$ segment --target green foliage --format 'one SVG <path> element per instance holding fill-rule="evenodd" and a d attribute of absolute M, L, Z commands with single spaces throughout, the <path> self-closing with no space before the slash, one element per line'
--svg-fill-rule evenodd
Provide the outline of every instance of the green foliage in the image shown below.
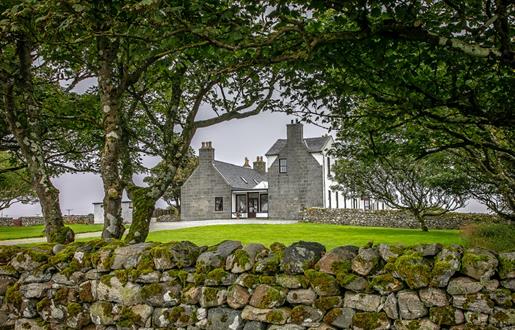
<path fill-rule="evenodd" d="M 297 15 L 309 8 L 314 11 L 310 18 L 303 21 L 305 28 L 304 42 L 316 41 L 316 46 L 304 62 L 286 68 L 289 74 L 284 93 L 305 110 L 305 120 L 311 121 L 321 117 L 337 130 L 343 147 L 348 143 L 356 146 L 354 139 L 363 139 L 362 150 L 373 157 L 396 152 L 419 158 L 435 153 L 446 153 L 457 156 L 454 166 L 466 174 L 473 185 L 469 190 L 495 211 L 513 218 L 514 190 L 513 159 L 515 142 L 513 108 L 515 93 L 513 76 L 514 58 L 511 23 L 508 18 L 512 9 L 500 3 L 463 2 L 458 5 L 445 1 L 434 3 L 413 0 L 408 6 L 405 2 L 377 1 L 362 7 L 351 1 L 338 3 L 318 1 L 303 5 L 299 3 Z M 495 25 L 489 23 L 502 17 Z M 301 19 L 289 16 L 290 21 Z"/>
<path fill-rule="evenodd" d="M 513 238 L 515 235 L 515 227 L 510 224 L 475 224 L 467 226 L 461 230 L 461 235 L 465 245 L 469 247 L 481 247 L 499 252 L 510 252 L 515 250 L 515 242 Z"/>
<path fill-rule="evenodd" d="M 334 168 L 335 178 L 345 195 L 355 197 L 365 196 L 385 202 L 389 206 L 397 209 L 406 210 L 413 214 L 420 223 L 423 230 L 427 230 L 425 223 L 425 216 L 440 215 L 464 206 L 466 196 L 467 182 L 463 172 L 455 170 L 452 166 L 451 159 L 442 154 L 433 155 L 418 160 L 408 155 L 403 155 L 391 152 L 383 155 L 370 155 L 365 152 L 358 151 L 354 153 L 348 154 L 349 148 L 354 148 L 361 150 L 367 146 L 361 145 L 362 141 L 356 141 L 356 145 L 348 143 L 346 147 L 338 150 L 343 154 L 347 152 L 347 157 L 338 161 Z"/>
<path fill-rule="evenodd" d="M 12 205 L 19 202 L 24 203 L 31 203 L 35 201 L 35 194 L 32 187 L 31 178 L 26 170 L 20 162 L 14 159 L 14 154 L 10 153 L 11 152 L 0 151 L 0 210 L 7 208 Z"/>

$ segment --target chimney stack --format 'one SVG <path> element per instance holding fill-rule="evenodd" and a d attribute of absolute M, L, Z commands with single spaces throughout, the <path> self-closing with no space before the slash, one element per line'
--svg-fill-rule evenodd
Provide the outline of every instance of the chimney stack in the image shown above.
<path fill-rule="evenodd" d="M 260 173 L 264 175 L 266 172 L 266 164 L 264 161 L 262 156 L 257 156 L 256 161 L 253 162 L 253 169 Z"/>
<path fill-rule="evenodd" d="M 206 142 L 202 142 L 202 146 L 199 150 L 199 163 L 202 164 L 211 164 L 214 160 L 214 148 L 212 147 L 212 143 L 213 142 L 210 141 Z"/>
<path fill-rule="evenodd" d="M 249 159 L 246 157 L 245 156 L 244 163 L 243 167 L 246 168 L 251 168 L 250 164 L 249 163 Z"/>
<path fill-rule="evenodd" d="M 292 123 L 287 125 L 287 142 L 289 143 L 293 143 L 302 142 L 303 140 L 303 126 L 297 119 L 294 123 L 293 119 L 291 122 Z"/>

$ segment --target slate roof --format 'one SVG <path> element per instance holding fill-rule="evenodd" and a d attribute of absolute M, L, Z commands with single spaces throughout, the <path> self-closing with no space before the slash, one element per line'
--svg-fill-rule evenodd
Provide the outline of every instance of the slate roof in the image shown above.
<path fill-rule="evenodd" d="M 325 136 L 313 138 L 305 138 L 304 141 L 307 146 L 309 151 L 313 153 L 317 152 L 321 152 L 326 144 L 332 137 L 328 135 L 329 136 Z M 265 155 L 267 156 L 271 155 L 275 155 L 279 154 L 286 144 L 287 139 L 278 139 L 272 146 Z"/>
<path fill-rule="evenodd" d="M 250 190 L 257 186 L 262 182 L 267 182 L 266 176 L 261 174 L 252 168 L 248 168 L 214 160 L 213 165 L 219 172 L 233 189 L 242 190 Z M 261 188 L 264 185 L 260 185 Z"/>

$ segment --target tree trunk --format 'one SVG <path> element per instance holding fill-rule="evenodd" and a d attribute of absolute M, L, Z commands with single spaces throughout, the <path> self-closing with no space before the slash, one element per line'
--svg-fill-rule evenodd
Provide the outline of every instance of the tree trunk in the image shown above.
<path fill-rule="evenodd" d="M 422 231 L 427 232 L 428 232 L 428 228 L 425 222 L 425 216 L 419 213 L 414 213 L 415 217 L 420 224 Z"/>
<path fill-rule="evenodd" d="M 122 196 L 124 187 L 121 179 L 119 166 L 120 160 L 121 115 L 120 113 L 119 92 L 113 81 L 113 62 L 116 56 L 116 45 L 112 45 L 107 38 L 100 37 L 98 41 L 98 45 L 100 60 L 100 66 L 98 76 L 101 105 L 103 114 L 104 144 L 101 161 L 101 173 L 103 181 L 104 195 L 103 203 L 104 211 L 104 228 L 102 234 L 102 239 L 106 240 L 117 239 L 121 238 L 125 230 L 121 213 Z"/>
<path fill-rule="evenodd" d="M 29 43 L 25 40 L 18 40 L 17 51 L 20 68 L 20 77 L 13 79 L 15 86 L 4 81 L 4 106 L 5 119 L 20 148 L 22 154 L 27 164 L 27 169 L 32 179 L 32 184 L 40 202 L 45 223 L 45 231 L 47 242 L 67 244 L 74 240 L 74 234 L 70 227 L 65 227 L 60 207 L 59 196 L 59 191 L 51 182 L 50 175 L 45 163 L 38 126 L 39 116 L 39 108 L 34 99 L 31 74 L 32 62 Z M 19 93 L 21 100 L 19 105 L 17 105 L 15 93 Z M 24 110 L 19 110 L 22 106 Z"/>
<path fill-rule="evenodd" d="M 152 196 L 150 187 L 138 187 L 134 185 L 131 185 L 127 187 L 128 194 L 133 203 L 132 222 L 128 233 L 125 239 L 125 241 L 131 244 L 144 242 L 148 236 L 150 223 L 152 215 L 155 209 L 155 204 L 157 200 Z"/>

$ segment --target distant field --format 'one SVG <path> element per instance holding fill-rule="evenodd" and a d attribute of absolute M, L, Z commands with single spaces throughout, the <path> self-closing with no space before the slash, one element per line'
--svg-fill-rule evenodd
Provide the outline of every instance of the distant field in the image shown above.
<path fill-rule="evenodd" d="M 329 249 L 343 245 L 351 245 L 362 246 L 371 241 L 379 243 L 402 244 L 408 246 L 423 243 L 462 244 L 458 230 L 432 230 L 428 232 L 422 232 L 421 230 L 371 227 L 342 226 L 336 225 L 309 224 L 274 225 L 249 224 L 245 225 L 220 225 L 151 232 L 147 241 L 164 242 L 182 240 L 188 240 L 200 245 L 213 245 L 225 240 L 239 240 L 245 243 L 253 242 L 268 245 L 274 242 L 281 242 L 287 245 L 300 240 L 320 242 Z"/>
<path fill-rule="evenodd" d="M 17 227 L 0 227 L 0 240 L 18 239 L 23 238 L 44 237 L 44 225 L 33 225 L 35 226 Z M 102 231 L 103 225 L 101 224 L 92 225 L 80 224 L 76 224 L 72 225 L 66 225 L 72 228 L 75 233 L 80 233 Z"/>

